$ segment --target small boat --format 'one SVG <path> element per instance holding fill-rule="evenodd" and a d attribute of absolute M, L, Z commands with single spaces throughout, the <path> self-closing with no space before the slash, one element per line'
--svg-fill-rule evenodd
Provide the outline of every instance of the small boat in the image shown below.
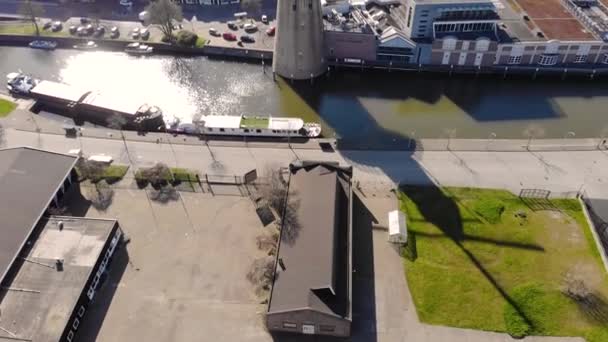
<path fill-rule="evenodd" d="M 46 50 L 54 50 L 57 46 L 57 42 L 53 41 L 34 40 L 36 41 L 29 42 L 29 46 L 30 48 Z"/>
<path fill-rule="evenodd" d="M 99 46 L 93 41 L 88 41 L 88 42 L 77 44 L 73 46 L 74 49 L 85 50 L 92 50 L 97 48 Z"/>
<path fill-rule="evenodd" d="M 147 55 L 152 53 L 154 48 L 145 44 L 140 44 L 139 42 L 135 42 L 127 45 L 125 49 L 125 52 L 132 55 Z"/>
<path fill-rule="evenodd" d="M 39 80 L 27 75 L 20 72 L 15 72 L 7 74 L 7 89 L 12 93 L 22 95 L 28 95 L 33 88 L 39 83 Z"/>
<path fill-rule="evenodd" d="M 199 132 L 206 135 L 258 136 L 263 137 L 297 137 L 316 138 L 321 135 L 321 125 L 317 123 L 306 123 L 300 118 L 275 117 L 265 116 L 226 116 L 213 115 L 209 116 L 202 116 L 199 121 L 194 122 Z M 180 131 L 181 125 L 179 125 L 177 131 Z"/>

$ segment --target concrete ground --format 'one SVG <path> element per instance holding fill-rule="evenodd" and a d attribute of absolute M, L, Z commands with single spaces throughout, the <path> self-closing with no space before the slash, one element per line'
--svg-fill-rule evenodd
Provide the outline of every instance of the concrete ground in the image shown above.
<path fill-rule="evenodd" d="M 270 338 L 263 328 L 260 313 L 264 311 L 266 305 L 261 305 L 245 275 L 252 260 L 262 254 L 256 247 L 255 238 L 263 229 L 250 200 L 239 196 L 213 196 L 209 194 L 181 193 L 180 199 L 163 204 L 149 201 L 145 191 L 116 189 L 113 201 L 107 211 L 100 212 L 91 207 L 86 212 L 86 217 L 117 217 L 129 241 L 126 247 L 128 264 L 123 273 L 113 267 L 110 278 L 100 293 L 95 306 L 82 329 L 82 341 L 201 341 L 209 339 L 231 341 L 266 341 Z"/>

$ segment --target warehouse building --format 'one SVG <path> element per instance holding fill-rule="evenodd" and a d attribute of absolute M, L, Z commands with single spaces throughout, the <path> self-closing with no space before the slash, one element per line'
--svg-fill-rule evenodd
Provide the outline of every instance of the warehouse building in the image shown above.
<path fill-rule="evenodd" d="M 352 191 L 351 187 L 352 167 L 341 167 L 336 164 L 313 162 L 302 162 L 290 167 L 288 202 L 294 211 L 296 219 L 289 227 L 282 226 L 273 284 L 266 317 L 267 329 L 274 331 L 340 336 L 349 336 L 351 331 L 352 315 Z"/>
<path fill-rule="evenodd" d="M 105 275 L 122 234 L 117 221 L 111 220 L 48 216 L 49 209 L 57 205 L 75 178 L 74 168 L 77 158 L 73 156 L 26 148 L 0 149 L 0 214 L 3 220 L 0 230 L 1 237 L 0 242 L 0 301 L 0 339 L 38 342 L 57 341 L 75 341 L 78 329 Z"/>

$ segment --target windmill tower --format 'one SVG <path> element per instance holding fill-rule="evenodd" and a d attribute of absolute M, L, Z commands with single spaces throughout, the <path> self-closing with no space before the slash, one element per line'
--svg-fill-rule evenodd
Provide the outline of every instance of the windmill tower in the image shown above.
<path fill-rule="evenodd" d="M 309 79 L 317 76 L 326 71 L 326 67 L 323 36 L 321 0 L 277 0 L 277 25 L 273 61 L 273 72 L 283 77 L 291 79 Z"/>

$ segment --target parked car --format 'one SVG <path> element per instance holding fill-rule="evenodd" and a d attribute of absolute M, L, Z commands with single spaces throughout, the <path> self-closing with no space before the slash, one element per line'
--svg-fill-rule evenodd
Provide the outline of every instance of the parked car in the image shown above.
<path fill-rule="evenodd" d="M 51 28 L 52 24 L 52 22 L 48 21 L 49 22 L 45 22 L 42 27 L 43 30 L 47 30 Z"/>
<path fill-rule="evenodd" d="M 85 27 L 85 29 L 87 33 L 88 35 L 89 33 L 89 35 L 94 33 L 95 29 L 93 25 L 91 24 L 87 24 Z"/>
<path fill-rule="evenodd" d="M 242 42 L 249 43 L 254 43 L 255 41 L 255 40 L 252 36 L 248 35 L 242 35 L 240 39 Z"/>
<path fill-rule="evenodd" d="M 53 32 L 57 32 L 62 30 L 63 28 L 63 26 L 61 22 L 60 21 L 56 21 L 52 23 L 51 29 Z"/>
<path fill-rule="evenodd" d="M 68 29 L 69 33 L 73 35 L 76 34 L 77 30 L 77 26 L 73 25 L 70 25 Z"/>
<path fill-rule="evenodd" d="M 265 24 L 268 24 L 269 20 L 268 22 L 268 18 L 267 15 L 262 15 L 261 18 L 261 22 Z"/>
<path fill-rule="evenodd" d="M 110 29 L 110 38 L 117 38 L 121 35 L 120 34 L 118 27 L 114 26 Z"/>
<path fill-rule="evenodd" d="M 80 19 L 80 23 L 84 25 L 84 24 L 88 24 L 92 21 L 89 18 L 85 17 L 81 17 Z"/>
<path fill-rule="evenodd" d="M 150 32 L 149 29 L 145 28 L 144 28 L 140 30 L 140 35 L 141 39 L 146 40 L 148 40 L 150 36 Z"/>
<path fill-rule="evenodd" d="M 87 36 L 88 34 L 86 28 L 83 26 L 79 26 L 76 31 L 76 34 L 79 36 Z"/>
<path fill-rule="evenodd" d="M 99 26 L 95 29 L 94 36 L 97 37 L 102 37 L 104 35 L 106 30 L 104 26 Z"/>
<path fill-rule="evenodd" d="M 232 21 L 231 21 L 227 22 L 227 24 L 228 28 L 234 30 L 238 30 L 238 26 L 236 22 Z"/>
<path fill-rule="evenodd" d="M 253 32 L 257 31 L 257 27 L 256 25 L 251 23 L 248 23 L 244 25 L 243 28 L 246 32 Z"/>
<path fill-rule="evenodd" d="M 266 30 L 266 34 L 269 36 L 274 36 L 276 31 L 276 27 L 274 26 L 272 26 Z"/>
<path fill-rule="evenodd" d="M 140 36 L 140 29 L 138 28 L 134 28 L 131 32 L 131 37 L 134 39 L 138 39 Z"/>
<path fill-rule="evenodd" d="M 143 22 L 149 19 L 149 13 L 146 11 L 143 11 L 138 14 L 139 21 Z"/>
<path fill-rule="evenodd" d="M 222 34 L 222 37 L 226 40 L 230 41 L 234 41 L 238 39 L 237 38 L 235 34 L 228 32 L 226 32 Z"/>
<path fill-rule="evenodd" d="M 218 31 L 214 28 L 209 28 L 209 31 L 208 31 L 211 36 L 218 36 L 220 35 Z"/>

